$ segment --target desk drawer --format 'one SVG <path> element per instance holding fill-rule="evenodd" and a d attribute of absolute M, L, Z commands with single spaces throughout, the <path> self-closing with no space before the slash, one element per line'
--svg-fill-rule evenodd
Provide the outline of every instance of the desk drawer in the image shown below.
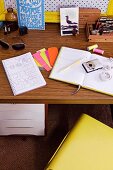
<path fill-rule="evenodd" d="M 22 134 L 35 135 L 39 136 L 43 136 L 45 133 L 45 105 L 43 104 L 0 104 L 0 135 L 5 135 Z"/>

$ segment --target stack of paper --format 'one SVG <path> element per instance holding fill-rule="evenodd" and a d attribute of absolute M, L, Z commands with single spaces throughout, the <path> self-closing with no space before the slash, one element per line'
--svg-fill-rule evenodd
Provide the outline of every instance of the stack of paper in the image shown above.
<path fill-rule="evenodd" d="M 35 61 L 38 66 L 43 68 L 48 71 L 50 71 L 52 69 L 52 65 L 53 66 L 55 61 L 58 54 L 58 50 L 57 47 L 51 47 L 50 49 L 49 47 L 47 51 L 45 48 L 38 51 L 34 54 L 33 55 Z"/>

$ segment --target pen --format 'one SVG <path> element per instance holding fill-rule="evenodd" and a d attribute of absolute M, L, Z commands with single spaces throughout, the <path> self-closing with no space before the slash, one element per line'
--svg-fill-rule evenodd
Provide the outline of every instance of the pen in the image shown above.
<path fill-rule="evenodd" d="M 73 63 L 72 64 L 67 66 L 60 70 L 61 71 L 65 71 L 74 65 L 81 63 L 79 62 L 81 61 L 85 58 L 81 58 L 77 60 Z"/>

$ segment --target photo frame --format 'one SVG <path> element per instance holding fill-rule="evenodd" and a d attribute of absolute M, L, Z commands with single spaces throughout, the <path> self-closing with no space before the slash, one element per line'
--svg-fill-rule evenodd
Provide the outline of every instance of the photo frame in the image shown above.
<path fill-rule="evenodd" d="M 60 24 L 61 32 L 61 36 L 70 35 L 79 34 L 79 7 L 75 7 L 71 8 L 60 8 Z"/>

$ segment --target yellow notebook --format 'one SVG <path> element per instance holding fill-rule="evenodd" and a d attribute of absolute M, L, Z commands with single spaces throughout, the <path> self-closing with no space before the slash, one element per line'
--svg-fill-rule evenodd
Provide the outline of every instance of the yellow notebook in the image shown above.
<path fill-rule="evenodd" d="M 56 80 L 62 81 L 68 83 L 76 85 L 80 85 L 81 87 L 85 88 L 99 92 L 111 95 L 113 96 L 113 68 L 112 70 L 113 64 L 112 60 L 109 59 L 109 58 L 99 55 L 93 53 L 92 55 L 89 51 L 88 51 L 76 49 L 65 47 L 61 47 L 60 51 L 53 68 L 49 76 L 49 78 Z M 86 72 L 82 65 L 83 63 L 92 60 L 96 60 L 94 59 L 98 60 L 102 67 L 105 68 L 110 67 L 110 69 L 99 69 L 95 71 L 89 72 L 91 73 L 86 73 Z"/>
<path fill-rule="evenodd" d="M 93 118 L 85 114 L 83 114 L 80 119 L 70 132 L 68 134 L 63 141 L 49 162 L 45 170 L 111 170 L 113 169 L 113 165 L 112 161 L 113 157 L 113 129 L 100 122 Z"/>

